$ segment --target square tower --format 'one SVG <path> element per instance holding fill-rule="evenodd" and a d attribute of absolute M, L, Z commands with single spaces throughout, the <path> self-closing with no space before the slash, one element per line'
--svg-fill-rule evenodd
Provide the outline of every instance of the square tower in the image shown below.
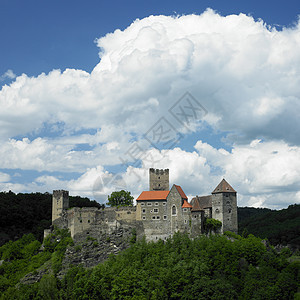
<path fill-rule="evenodd" d="M 150 168 L 149 171 L 149 190 L 152 191 L 161 190 L 168 191 L 169 189 L 169 169 L 158 169 Z"/>
<path fill-rule="evenodd" d="M 63 210 L 65 210 L 69 208 L 69 192 L 64 190 L 55 190 L 53 191 L 52 204 L 52 222 L 57 219 L 61 217 L 62 215 Z"/>

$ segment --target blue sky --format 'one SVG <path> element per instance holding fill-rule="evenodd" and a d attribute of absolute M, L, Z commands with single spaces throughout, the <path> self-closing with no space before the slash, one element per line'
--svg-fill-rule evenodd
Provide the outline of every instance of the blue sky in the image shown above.
<path fill-rule="evenodd" d="M 51 191 L 62 188 L 70 190 L 71 194 L 86 196 L 103 202 L 110 192 L 122 186 L 136 195 L 148 187 L 147 168 L 170 168 L 171 182 L 181 185 L 189 196 L 209 194 L 224 176 L 239 193 L 239 205 L 280 208 L 300 201 L 300 141 L 298 135 L 299 122 L 300 50 L 298 17 L 300 5 L 295 1 L 276 1 L 271 3 L 258 1 L 149 1 L 106 2 L 92 1 L 2 1 L 0 5 L 1 60 L 0 69 L 0 101 L 2 109 L 0 116 L 0 154 L 2 158 L 0 165 L 0 190 L 19 192 Z M 169 134 L 163 138 L 159 130 L 168 130 Z M 185 116 L 177 113 L 186 106 Z M 192 102 L 196 108 L 188 107 Z"/>

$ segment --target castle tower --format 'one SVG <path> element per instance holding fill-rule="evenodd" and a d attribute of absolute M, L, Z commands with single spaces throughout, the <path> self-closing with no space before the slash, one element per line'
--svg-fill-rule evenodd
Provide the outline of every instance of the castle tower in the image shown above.
<path fill-rule="evenodd" d="M 63 209 L 64 210 L 65 210 L 69 208 L 69 192 L 64 190 L 55 190 L 53 191 L 52 204 L 52 222 L 62 216 Z"/>
<path fill-rule="evenodd" d="M 212 193 L 212 218 L 216 219 L 222 222 L 221 234 L 226 231 L 230 231 L 236 233 L 238 232 L 237 209 L 237 201 L 236 192 L 229 184 L 224 178 L 215 189 Z"/>
<path fill-rule="evenodd" d="M 169 169 L 158 169 L 150 168 L 149 171 L 149 189 L 150 191 L 161 190 L 165 190 L 165 191 L 169 190 Z"/>

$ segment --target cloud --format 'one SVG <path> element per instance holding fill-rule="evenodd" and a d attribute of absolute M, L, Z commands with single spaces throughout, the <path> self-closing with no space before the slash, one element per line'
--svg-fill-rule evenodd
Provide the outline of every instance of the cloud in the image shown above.
<path fill-rule="evenodd" d="M 240 188 L 242 203 L 271 204 L 270 195 L 276 195 L 276 188 L 295 195 L 299 190 L 297 182 L 299 164 L 298 160 L 300 141 L 297 129 L 300 125 L 298 114 L 300 103 L 300 24 L 279 30 L 243 14 L 222 16 L 209 9 L 200 15 L 172 16 L 151 16 L 134 22 L 123 31 L 117 30 L 97 39 L 100 60 L 91 73 L 76 69 L 57 70 L 35 77 L 19 76 L 9 85 L 4 85 L 0 92 L 0 155 L 6 159 L 0 161 L 0 168 L 35 170 L 42 172 L 80 172 L 82 177 L 69 181 L 57 179 L 50 174 L 41 176 L 31 187 L 47 187 L 66 185 L 74 191 L 88 193 L 99 176 L 111 179 L 112 174 L 106 173 L 107 166 L 119 165 L 120 161 L 136 142 L 143 147 L 144 153 L 163 156 L 156 167 L 170 167 L 172 181 L 180 181 L 191 194 L 209 193 L 223 175 Z M 201 140 L 201 120 L 213 132 L 224 133 L 228 149 L 216 149 L 204 141 L 199 141 L 192 152 L 177 148 L 156 153 L 142 136 L 158 121 L 163 116 L 174 128 L 182 133 L 196 132 Z M 187 129 L 170 113 L 170 109 L 187 90 L 209 113 Z M 133 171 L 141 176 L 144 171 L 140 166 L 134 165 L 121 175 L 135 194 L 147 185 L 145 181 L 137 181 Z M 141 164 L 153 167 L 156 163 L 143 160 Z M 4 75 L 12 79 L 15 75 L 9 69 Z"/>
<path fill-rule="evenodd" d="M 4 74 L 0 76 L 0 81 L 3 81 L 7 79 L 14 79 L 16 78 L 16 74 L 14 74 L 14 72 L 10 69 L 8 69 Z"/>

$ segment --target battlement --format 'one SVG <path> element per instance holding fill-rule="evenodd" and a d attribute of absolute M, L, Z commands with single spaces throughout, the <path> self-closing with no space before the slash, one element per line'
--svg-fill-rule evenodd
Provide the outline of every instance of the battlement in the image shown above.
<path fill-rule="evenodd" d="M 158 169 L 150 168 L 149 171 L 149 189 L 150 191 L 161 190 L 169 190 L 169 169 Z"/>

